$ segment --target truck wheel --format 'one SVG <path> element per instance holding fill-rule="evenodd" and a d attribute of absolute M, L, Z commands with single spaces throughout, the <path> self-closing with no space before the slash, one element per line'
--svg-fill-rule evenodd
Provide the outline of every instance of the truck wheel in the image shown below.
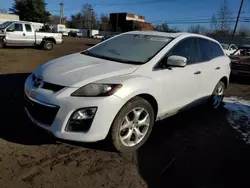
<path fill-rule="evenodd" d="M 43 46 L 45 50 L 52 50 L 54 46 L 53 42 L 48 40 L 46 40 L 43 42 Z"/>
<path fill-rule="evenodd" d="M 0 49 L 4 47 L 4 43 L 2 39 L 0 39 Z"/>
<path fill-rule="evenodd" d="M 112 139 L 113 144 L 119 152 L 132 152 L 136 150 L 142 146 L 146 142 L 150 135 L 152 131 L 153 126 L 155 122 L 154 110 L 153 109 L 149 102 L 139 97 L 135 97 L 123 106 L 123 107 L 118 113 L 111 126 L 110 135 Z"/>

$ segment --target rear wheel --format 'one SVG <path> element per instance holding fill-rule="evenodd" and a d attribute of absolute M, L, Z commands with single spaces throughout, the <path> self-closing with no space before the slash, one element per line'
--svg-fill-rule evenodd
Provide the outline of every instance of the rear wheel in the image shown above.
<path fill-rule="evenodd" d="M 45 50 L 49 50 L 48 51 L 53 49 L 54 45 L 52 41 L 47 40 L 43 42 L 43 47 Z"/>
<path fill-rule="evenodd" d="M 213 108 L 213 109 L 217 109 L 221 107 L 222 107 L 224 95 L 225 87 L 225 85 L 221 80 L 216 86 L 211 97 L 209 101 L 209 106 Z"/>
<path fill-rule="evenodd" d="M 149 102 L 139 97 L 136 97 L 131 100 L 120 110 L 113 123 L 110 131 L 113 143 L 116 149 L 121 152 L 132 152 L 136 150 L 142 146 L 146 141 L 151 133 L 155 120 L 154 111 L 152 107 Z"/>

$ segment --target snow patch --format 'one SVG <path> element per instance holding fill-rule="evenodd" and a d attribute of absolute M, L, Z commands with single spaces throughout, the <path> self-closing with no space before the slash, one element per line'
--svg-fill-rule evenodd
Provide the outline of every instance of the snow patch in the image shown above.
<path fill-rule="evenodd" d="M 250 144 L 250 101 L 237 97 L 225 97 L 224 100 L 225 106 L 224 106 L 228 111 L 228 121 L 231 126 L 239 132 L 240 132 L 243 137 L 243 140 L 248 144 Z"/>

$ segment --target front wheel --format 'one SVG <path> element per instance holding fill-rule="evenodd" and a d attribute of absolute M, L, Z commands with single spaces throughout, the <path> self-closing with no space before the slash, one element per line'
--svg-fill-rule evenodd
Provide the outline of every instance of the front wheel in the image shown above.
<path fill-rule="evenodd" d="M 225 90 L 225 84 L 221 81 L 219 81 L 219 82 L 216 86 L 211 97 L 209 101 L 209 106 L 213 108 L 213 109 L 217 109 L 221 107 L 223 103 L 224 94 Z"/>
<path fill-rule="evenodd" d="M 151 133 L 155 120 L 154 110 L 153 109 L 149 102 L 139 97 L 135 97 L 127 103 L 125 105 L 119 112 L 116 117 L 113 123 L 110 131 L 113 143 L 116 149 L 120 152 L 132 152 L 136 150 L 142 146 L 146 141 Z"/>

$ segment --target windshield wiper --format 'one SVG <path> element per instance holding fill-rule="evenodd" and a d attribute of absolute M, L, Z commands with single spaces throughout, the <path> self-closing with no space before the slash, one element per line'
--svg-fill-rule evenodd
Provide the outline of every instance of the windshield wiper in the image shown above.
<path fill-rule="evenodd" d="M 116 61 L 123 63 L 132 64 L 140 65 L 145 63 L 146 62 L 133 61 L 116 58 L 113 58 L 105 56 L 92 53 L 88 51 L 85 51 L 80 54 L 88 55 L 90 56 L 99 58 L 107 60 Z"/>

